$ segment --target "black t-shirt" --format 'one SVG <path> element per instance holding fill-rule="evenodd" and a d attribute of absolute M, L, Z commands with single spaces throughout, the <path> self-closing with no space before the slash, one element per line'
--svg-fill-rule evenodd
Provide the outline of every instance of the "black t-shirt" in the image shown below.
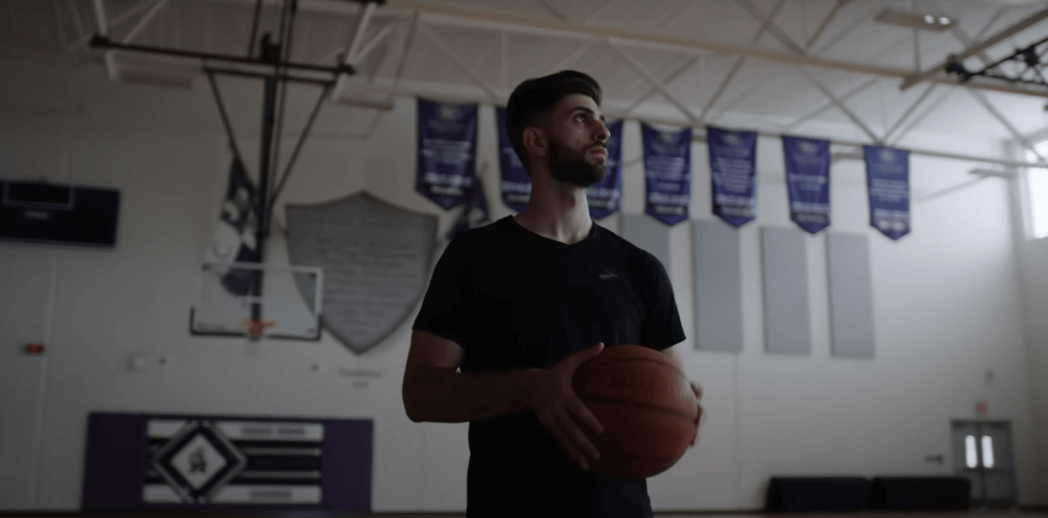
<path fill-rule="evenodd" d="M 605 346 L 642 345 L 661 350 L 685 340 L 667 271 L 653 255 L 594 223 L 587 239 L 570 245 L 540 236 L 522 226 L 510 215 L 486 226 L 462 232 L 451 241 L 438 262 L 413 328 L 452 340 L 465 350 L 460 372 L 468 374 L 494 373 L 526 368 L 548 368 L 565 357 L 603 342 Z M 645 480 L 614 480 L 592 471 L 582 471 L 530 410 L 469 423 L 470 460 L 467 479 L 467 517 L 549 516 L 639 518 L 652 516 Z"/>

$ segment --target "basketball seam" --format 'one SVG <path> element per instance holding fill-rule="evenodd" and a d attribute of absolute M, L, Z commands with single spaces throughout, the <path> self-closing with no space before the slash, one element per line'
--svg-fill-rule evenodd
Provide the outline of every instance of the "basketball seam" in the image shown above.
<path fill-rule="evenodd" d="M 689 422 L 693 422 L 694 419 L 691 415 L 662 408 L 627 401 L 623 401 L 605 397 L 597 396 L 584 396 L 584 401 L 590 401 L 613 404 L 635 407 L 672 415 L 683 418 Z"/>

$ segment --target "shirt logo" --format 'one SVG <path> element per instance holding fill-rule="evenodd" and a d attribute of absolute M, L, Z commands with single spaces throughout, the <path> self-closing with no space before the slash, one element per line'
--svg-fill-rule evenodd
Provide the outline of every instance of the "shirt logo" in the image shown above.
<path fill-rule="evenodd" d="M 601 279 L 605 280 L 615 278 L 619 277 L 614 273 L 609 271 L 610 270 L 605 270 L 605 272 L 599 275 Z"/>

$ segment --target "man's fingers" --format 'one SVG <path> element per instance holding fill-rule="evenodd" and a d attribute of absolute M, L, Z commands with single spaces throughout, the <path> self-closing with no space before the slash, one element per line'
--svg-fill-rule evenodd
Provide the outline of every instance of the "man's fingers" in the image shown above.
<path fill-rule="evenodd" d="M 588 455 L 580 448 L 585 447 L 579 444 L 577 433 L 581 433 L 570 419 L 566 412 L 554 412 L 547 415 L 548 422 L 544 422 L 548 430 L 555 436 L 567 455 L 584 469 L 589 469 Z"/>
<path fill-rule="evenodd" d="M 569 407 L 576 420 L 584 425 L 590 430 L 597 435 L 602 434 L 604 430 L 602 425 L 597 418 L 580 399 L 574 398 Z"/>

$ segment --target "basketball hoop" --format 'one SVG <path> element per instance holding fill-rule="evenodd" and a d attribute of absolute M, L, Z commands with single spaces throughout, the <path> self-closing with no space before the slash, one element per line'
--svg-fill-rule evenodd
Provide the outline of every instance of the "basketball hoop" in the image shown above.
<path fill-rule="evenodd" d="M 256 341 L 260 339 L 265 328 L 273 326 L 275 323 L 271 320 L 263 320 L 249 319 L 241 322 L 241 326 L 247 335 L 251 340 Z"/>

